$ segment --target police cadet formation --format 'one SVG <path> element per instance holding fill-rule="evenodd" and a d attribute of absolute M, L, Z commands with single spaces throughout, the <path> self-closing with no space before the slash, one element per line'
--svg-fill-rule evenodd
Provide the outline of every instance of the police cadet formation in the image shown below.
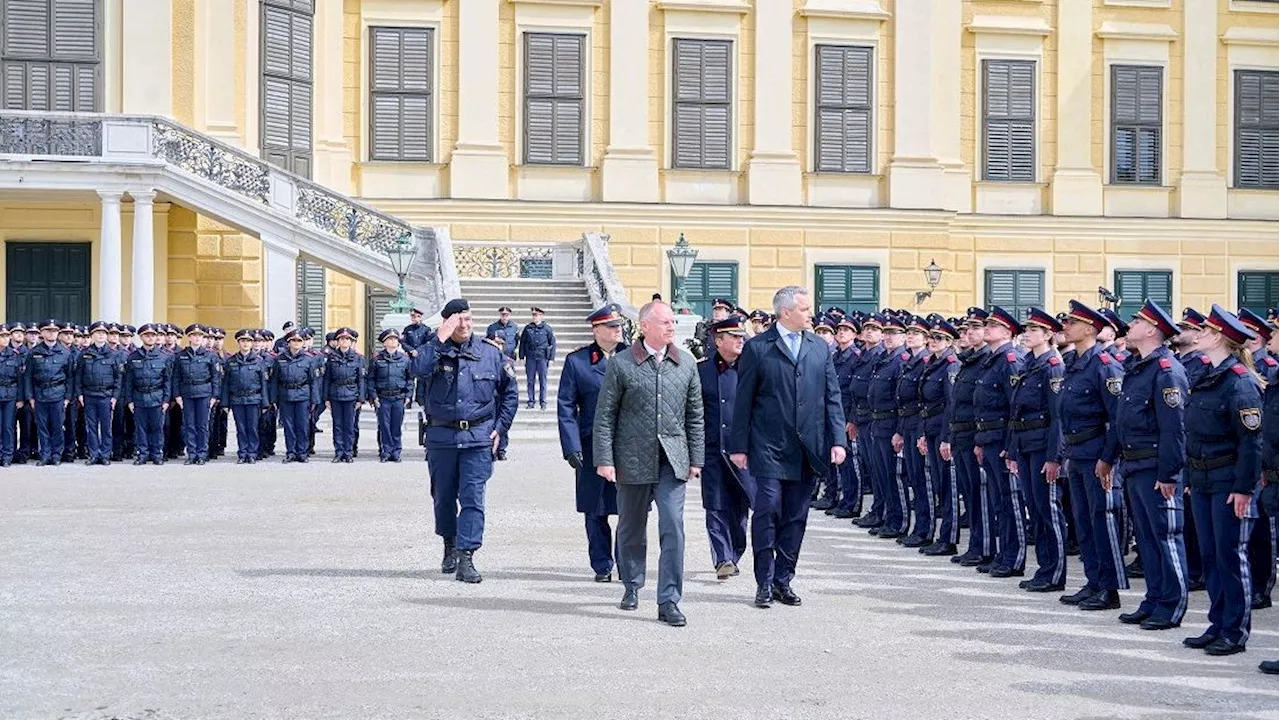
<path fill-rule="evenodd" d="M 1030 307 L 1022 318 L 1000 307 L 969 308 L 964 317 L 918 316 L 905 311 L 848 312 L 833 306 L 811 320 L 811 331 L 827 343 L 838 382 L 851 455 L 816 484 L 810 506 L 879 538 L 999 579 L 1019 577 L 1018 588 L 1088 612 L 1121 610 L 1119 591 L 1142 577 L 1144 598 L 1118 621 L 1151 632 L 1180 627 L 1191 591 L 1209 594 L 1208 628 L 1182 644 L 1218 657 L 1243 652 L 1249 639 L 1252 610 L 1270 607 L 1276 578 L 1277 382 L 1277 311 L 1263 318 L 1250 311 L 1184 309 L 1179 321 L 1150 300 L 1125 320 L 1115 311 L 1074 301 L 1058 315 Z M 431 475 L 436 534 L 444 540 L 443 572 L 470 583 L 482 581 L 472 559 L 483 538 L 485 486 L 495 460 L 506 460 L 507 436 L 520 402 L 514 362 L 524 360 L 528 409 L 546 409 L 547 367 L 556 357 L 554 333 L 537 307 L 521 330 L 505 306 L 481 338 L 473 334 L 470 305 L 459 298 L 444 306 L 440 329 L 427 328 L 416 308 L 406 329 L 381 331 L 378 352 L 368 360 L 353 349 L 358 332 L 340 327 L 318 344 L 313 331 L 286 323 L 279 338 L 266 329 L 238 329 L 227 348 L 223 329 L 200 325 L 13 322 L 0 335 L 0 465 L 120 462 L 203 464 L 224 454 L 229 414 L 235 422 L 238 463 L 251 464 L 278 454 L 279 427 L 283 429 L 283 462 L 306 462 L 315 452 L 318 418 L 330 411 L 334 462 L 351 463 L 358 453 L 359 415 L 367 405 L 377 413 L 379 461 L 401 462 L 404 411 L 419 404 L 419 434 Z M 719 580 L 734 578 L 747 547 L 751 497 L 727 456 L 727 432 L 736 400 L 737 362 L 746 339 L 769 330 L 774 316 L 720 299 L 688 345 L 699 361 L 704 407 L 708 450 L 701 491 L 714 565 Z M 615 559 L 608 516 L 618 512 L 614 487 L 595 474 L 591 437 L 596 400 L 609 357 L 627 347 L 619 306 L 609 304 L 588 316 L 594 342 L 567 354 L 555 403 L 563 455 L 576 472 L 576 509 L 584 515 L 590 565 L 597 582 L 611 582 Z M 1068 555 L 1079 555 L 1085 577 L 1068 579 Z M 1259 667 L 1275 674 L 1275 660 Z"/>

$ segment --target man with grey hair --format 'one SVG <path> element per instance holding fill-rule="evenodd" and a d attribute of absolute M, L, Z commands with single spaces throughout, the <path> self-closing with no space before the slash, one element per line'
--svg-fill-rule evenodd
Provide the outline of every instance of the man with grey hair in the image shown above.
<path fill-rule="evenodd" d="M 774 600 L 794 606 L 802 601 L 791 588 L 808 517 L 809 501 L 818 478 L 826 477 L 832 464 L 838 465 L 845 461 L 845 419 L 834 361 L 824 342 L 804 330 L 812 309 L 808 290 L 799 286 L 787 286 L 777 291 L 772 302 L 777 319 L 773 327 L 748 341 L 739 360 L 739 378 L 729 447 L 730 459 L 739 469 L 749 470 L 757 480 L 751 529 L 757 587 L 755 606 L 768 609 Z"/>
<path fill-rule="evenodd" d="M 647 548 L 646 530 L 650 504 L 656 500 L 659 518 L 660 554 L 658 584 L 659 620 L 673 626 L 685 626 L 686 619 L 677 606 L 681 598 L 685 540 L 683 518 L 687 479 L 699 479 L 705 453 L 701 384 L 695 361 L 674 344 L 675 321 L 671 307 L 660 301 L 649 302 L 639 312 L 642 339 L 609 360 L 597 401 L 593 430 L 594 456 L 599 476 L 617 484 L 617 547 L 619 576 L 625 587 L 620 609 L 635 610 L 638 606 L 638 590 L 644 585 Z"/>

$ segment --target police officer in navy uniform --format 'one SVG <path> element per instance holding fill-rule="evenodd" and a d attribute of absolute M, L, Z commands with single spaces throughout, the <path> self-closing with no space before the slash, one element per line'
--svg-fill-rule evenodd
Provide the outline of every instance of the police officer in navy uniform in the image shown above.
<path fill-rule="evenodd" d="M 504 367 L 509 367 L 511 372 L 508 374 L 514 374 L 514 362 L 512 358 L 506 354 L 506 348 L 505 343 L 496 329 L 486 330 L 485 341 L 492 345 L 504 353 L 503 358 Z M 495 459 L 499 461 L 507 461 L 507 451 L 509 444 L 509 428 L 500 430 L 500 437 Z"/>
<path fill-rule="evenodd" d="M 546 410 L 546 389 L 548 365 L 554 359 L 556 351 L 556 341 L 552 327 L 545 323 L 543 310 L 538 307 L 531 307 L 532 321 L 524 327 L 518 340 L 517 356 L 525 361 L 526 381 L 528 385 L 528 396 L 527 409 L 533 409 L 536 399 L 541 409 Z"/>
<path fill-rule="evenodd" d="M 75 391 L 78 404 L 84 411 L 87 452 L 86 465 L 108 465 L 113 446 L 112 430 L 114 409 L 122 397 L 124 363 L 117 352 L 107 344 L 107 323 L 98 320 L 89 327 L 91 344 L 81 352 L 76 373 Z"/>
<path fill-rule="evenodd" d="M 908 511 L 914 518 L 909 534 L 897 540 L 906 547 L 920 548 L 932 544 L 935 527 L 935 480 L 926 467 L 926 455 L 920 451 L 919 441 L 921 437 L 919 385 L 931 358 L 926 342 L 930 327 L 927 320 L 917 316 L 907 315 L 904 349 L 910 356 L 904 363 L 896 388 L 898 423 L 892 442 L 896 453 L 901 453 L 904 485 L 910 490 L 911 500 Z"/>
<path fill-rule="evenodd" d="M 423 380 L 423 393 L 430 424 L 427 433 L 436 533 L 443 539 L 446 555 L 441 572 L 455 571 L 458 581 L 477 583 L 483 579 L 474 566 L 473 554 L 482 546 L 484 523 L 484 495 L 502 432 L 511 426 L 519 401 L 516 382 L 498 349 L 474 336 L 469 303 L 461 298 L 448 301 L 441 313 L 443 321 L 433 337 L 414 354 L 411 367 L 415 375 Z"/>
<path fill-rule="evenodd" d="M 1056 317 L 1039 308 L 1029 308 L 1023 336 L 1028 349 L 1025 366 L 1017 381 L 1010 407 L 1010 444 L 1007 455 L 1011 472 L 1018 476 L 1033 521 L 1030 525 L 1034 532 L 1037 568 L 1032 578 L 1019 585 L 1030 592 L 1053 592 L 1064 590 L 1066 567 L 1066 521 L 1061 502 L 1060 466 L 1055 460 L 1061 441 L 1061 426 L 1057 403 L 1064 377 L 1063 362 L 1053 342 L 1053 336 L 1064 329 Z"/>
<path fill-rule="evenodd" d="M 76 457 L 76 428 L 80 418 L 78 403 L 74 401 L 76 396 L 74 386 L 70 386 L 70 396 L 72 400 L 65 406 L 63 421 L 63 443 L 61 457 L 61 462 L 73 462 Z M 78 327 L 70 322 L 63 322 L 58 334 L 58 341 L 70 352 L 72 360 L 72 375 L 74 376 L 79 360 L 81 348 L 77 341 Z"/>
<path fill-rule="evenodd" d="M 408 354 L 402 350 L 400 334 L 393 328 L 388 328 L 379 333 L 378 340 L 384 346 L 370 359 L 366 383 L 369 401 L 376 410 L 380 462 L 400 462 L 402 450 L 402 429 L 406 405 L 413 399 L 414 379 L 410 366 L 411 360 Z"/>
<path fill-rule="evenodd" d="M 259 426 L 259 451 L 255 461 L 275 456 L 275 450 L 280 431 L 279 411 L 272 398 L 271 391 L 275 360 L 278 355 L 273 349 L 276 342 L 273 332 L 267 329 L 258 329 L 254 334 L 253 351 L 262 358 L 267 372 L 268 386 L 267 409 L 260 415 Z"/>
<path fill-rule="evenodd" d="M 415 350 L 428 342 L 432 331 L 423 321 L 424 312 L 415 307 L 410 310 L 410 322 L 399 335 L 402 344 L 406 352 Z"/>
<path fill-rule="evenodd" d="M 711 323 L 709 329 L 714 335 L 714 351 L 699 363 L 707 449 L 707 462 L 701 477 L 701 493 L 713 563 L 718 580 L 725 580 L 739 574 L 738 565 L 747 548 L 749 508 L 756 491 L 755 483 L 749 469 L 740 469 L 729 461 L 728 445 L 737 393 L 738 375 L 737 362 L 745 346 L 746 332 L 743 318 L 731 313 L 726 319 Z"/>
<path fill-rule="evenodd" d="M 253 351 L 255 333 L 249 329 L 240 329 L 235 334 L 238 351 L 226 358 L 223 364 L 224 371 L 221 386 L 221 407 L 229 408 L 236 426 L 238 464 L 250 464 L 258 461 L 260 450 L 260 421 L 269 405 L 268 362 L 264 356 Z"/>
<path fill-rule="evenodd" d="M 979 307 L 970 307 L 965 318 L 963 331 L 971 348 L 959 355 L 961 366 L 953 381 L 951 410 L 948 415 L 949 442 L 940 447 L 940 453 L 951 455 L 957 476 L 957 483 L 965 500 L 970 532 L 968 546 L 963 554 L 952 557 L 952 561 L 966 567 L 974 567 L 990 563 L 994 556 L 996 544 L 993 513 L 993 492 L 974 451 L 974 442 L 977 431 L 975 399 L 978 379 L 981 375 L 991 352 L 984 340 L 985 325 L 990 313 Z"/>
<path fill-rule="evenodd" d="M 335 455 L 332 462 L 351 463 L 355 444 L 356 409 L 367 395 L 364 359 L 352 349 L 356 335 L 352 329 L 344 327 L 334 332 L 338 347 L 326 353 L 324 370 L 321 376 L 321 395 L 324 399 L 326 407 L 331 410 L 332 430 Z"/>
<path fill-rule="evenodd" d="M 64 430 L 63 423 L 66 409 L 72 397 L 74 359 L 71 351 L 56 340 L 61 326 L 55 319 L 47 319 L 39 325 L 41 341 L 33 346 L 28 353 L 24 396 L 34 408 L 38 437 L 39 465 L 57 465 L 61 463 L 64 446 Z"/>
<path fill-rule="evenodd" d="M 1116 359 L 1098 345 L 1098 333 L 1110 325 L 1101 312 L 1072 299 L 1064 326 L 1065 338 L 1074 345 L 1074 355 L 1067 364 L 1059 404 L 1063 441 L 1058 461 L 1065 466 L 1070 488 L 1071 506 L 1086 582 L 1079 592 L 1059 598 L 1062 602 L 1079 606 L 1083 610 L 1119 609 L 1119 590 L 1130 587 L 1123 563 L 1121 523 L 1123 501 L 1122 479 L 1102 459 L 1108 431 L 1115 418 L 1117 400 L 1121 394 L 1124 370 Z"/>
<path fill-rule="evenodd" d="M 883 492 L 885 496 L 882 524 L 871 528 L 869 534 L 888 539 L 895 539 L 905 534 L 908 522 L 906 493 L 893 440 L 898 428 L 897 387 L 904 363 L 912 356 L 903 348 L 905 325 L 900 317 L 895 313 L 885 316 L 883 338 L 885 350 L 872 371 L 868 392 L 871 415 L 869 436 L 873 463 L 872 473 L 877 479 L 877 494 Z"/>
<path fill-rule="evenodd" d="M 1271 594 L 1275 584 L 1275 564 L 1271 529 L 1276 519 L 1260 504 L 1258 517 L 1249 540 L 1249 559 L 1252 570 L 1253 592 L 1251 601 L 1254 610 L 1272 607 Z M 1273 334 L 1273 328 L 1266 320 L 1247 308 L 1241 308 L 1237 314 L 1239 321 L 1254 333 L 1255 337 L 1246 343 L 1245 349 L 1250 354 L 1256 371 L 1263 379 L 1267 387 L 1276 385 L 1280 378 L 1278 374 L 1280 366 L 1267 350 Z"/>
<path fill-rule="evenodd" d="M 512 359 L 516 359 L 516 353 L 519 330 L 515 322 L 511 319 L 512 309 L 507 306 L 502 306 L 497 309 L 499 319 L 488 326 L 486 332 L 486 337 L 492 336 L 500 339 L 505 355 Z"/>
<path fill-rule="evenodd" d="M 1200 636 L 1185 639 L 1183 644 L 1217 657 L 1244 652 L 1251 628 L 1251 572 L 1245 556 L 1249 534 L 1257 514 L 1253 491 L 1261 473 L 1259 432 L 1262 426 L 1261 379 L 1249 366 L 1250 359 L 1245 346 L 1254 333 L 1233 314 L 1214 303 L 1195 347 L 1209 357 L 1212 367 L 1202 375 L 1191 389 L 1186 406 L 1187 481 L 1191 488 L 1191 506 L 1196 518 L 1202 555 L 1206 561 L 1210 627 Z"/>
<path fill-rule="evenodd" d="M 184 333 L 189 345 L 175 354 L 171 379 L 171 394 L 181 411 L 181 425 L 186 456 L 184 465 L 200 465 L 208 461 L 209 452 L 211 411 L 220 399 L 221 393 L 222 368 L 219 359 L 205 347 L 207 332 L 203 326 L 197 323 L 186 327 Z"/>
<path fill-rule="evenodd" d="M 919 426 L 913 449 L 922 453 L 928 464 L 931 483 L 938 491 L 938 507 L 942 516 L 936 541 L 919 548 L 920 553 L 931 556 L 956 556 L 960 529 L 959 512 L 960 493 L 949 447 L 946 453 L 942 452 L 943 443 L 949 443 L 950 433 L 947 419 L 952 402 L 952 387 L 960 369 L 960 362 L 950 344 L 960 338 L 960 330 L 940 316 L 928 323 L 927 360 L 918 384 Z"/>
<path fill-rule="evenodd" d="M 0 466 L 7 467 L 11 465 L 14 459 L 16 448 L 16 412 L 19 404 L 25 404 L 23 389 L 26 360 L 25 354 L 11 346 L 12 332 L 10 327 L 0 327 Z"/>
<path fill-rule="evenodd" d="M 883 327 L 886 319 L 882 314 L 872 313 L 862 319 L 862 354 L 852 368 L 848 388 L 853 397 L 852 403 L 853 411 L 851 425 L 847 430 L 852 443 L 856 448 L 858 467 L 864 487 L 870 486 L 873 496 L 870 511 L 852 521 L 855 526 L 869 529 L 883 524 L 887 491 L 881 484 L 883 479 L 878 472 L 878 461 L 875 457 L 870 431 L 872 416 L 870 397 L 871 378 L 886 349 L 883 343 Z"/>
<path fill-rule="evenodd" d="M 558 430 L 563 457 L 575 471 L 575 495 L 577 511 L 583 514 L 588 546 L 589 560 L 597 582 L 610 582 L 616 561 L 613 530 L 608 517 L 617 514 L 616 484 L 605 481 L 596 472 L 592 440 L 596 403 L 609 358 L 627 347 L 622 338 L 623 317 L 617 304 L 607 304 L 586 317 L 592 328 L 593 342 L 568 354 L 560 380 L 557 399 Z"/>
<path fill-rule="evenodd" d="M 1278 507 L 1277 482 L 1280 469 L 1280 384 L 1270 384 L 1264 389 L 1262 414 L 1261 449 L 1262 481 L 1260 485 L 1258 503 L 1270 519 L 1270 533 L 1273 554 L 1277 549 L 1277 519 L 1280 515 L 1280 507 Z M 1276 309 L 1271 309 L 1268 314 L 1268 320 L 1272 327 L 1272 333 L 1268 348 L 1273 357 L 1280 348 L 1280 333 L 1276 333 Z M 1259 671 L 1273 675 L 1280 671 L 1280 666 L 1275 659 L 1261 661 Z"/>
<path fill-rule="evenodd" d="M 974 396 L 976 432 L 974 453 L 987 477 L 997 540 L 996 554 L 990 564 L 977 566 L 978 572 L 989 572 L 992 577 L 1015 577 L 1024 575 L 1026 549 L 1026 532 L 1020 480 L 1011 473 L 1007 462 L 1010 443 L 1009 421 L 1014 390 L 1025 365 L 1025 353 L 1011 341 L 1022 332 L 1022 326 L 1012 314 L 1000 306 L 993 306 L 984 328 L 984 339 L 991 353 L 983 362 Z"/>
<path fill-rule="evenodd" d="M 285 333 L 286 351 L 275 357 L 271 366 L 270 389 L 272 404 L 276 406 L 283 426 L 286 452 L 283 462 L 307 462 L 311 408 L 320 402 L 320 389 L 323 367 L 316 364 L 315 356 L 303 351 L 304 339 L 300 331 L 295 330 Z"/>
<path fill-rule="evenodd" d="M 170 404 L 172 367 L 171 355 L 160 347 L 161 328 L 154 324 L 144 324 L 138 329 L 144 345 L 131 351 L 124 364 L 122 397 L 133 414 L 135 441 L 135 466 L 149 462 L 160 466 L 165 460 L 164 433 L 164 418 Z"/>
<path fill-rule="evenodd" d="M 815 484 L 810 505 L 812 509 L 821 510 L 830 515 L 841 500 L 840 489 L 839 466 L 833 464 L 828 469 L 828 473 Z M 835 332 L 836 318 L 830 315 L 814 316 L 812 323 L 813 332 L 822 341 L 833 356 L 836 350 Z M 716 333 L 711 328 L 718 320 L 707 324 L 708 343 L 703 357 L 709 357 L 715 351 Z M 730 313 L 725 312 L 725 318 L 729 317 Z"/>
<path fill-rule="evenodd" d="M 860 331 L 858 318 L 853 315 L 841 313 L 836 325 L 836 347 L 833 353 L 833 360 L 842 394 L 842 405 L 846 419 L 846 434 L 852 437 L 855 419 L 854 409 L 855 401 L 851 387 L 854 371 L 862 359 L 862 351 L 856 343 Z M 839 488 L 839 503 L 827 512 L 836 518 L 847 519 L 859 517 L 862 512 L 863 493 L 861 469 L 856 452 L 843 463 L 831 469 L 837 473 Z"/>
<path fill-rule="evenodd" d="M 218 402 L 212 402 L 213 407 L 210 416 L 209 446 L 208 459 L 214 459 L 220 457 L 225 453 L 227 438 L 229 410 L 218 397 Z M 221 377 L 225 378 L 225 361 L 227 354 L 224 350 L 224 345 L 226 334 L 222 328 L 214 326 L 208 329 L 208 341 L 206 345 L 206 350 L 215 357 L 219 365 Z"/>

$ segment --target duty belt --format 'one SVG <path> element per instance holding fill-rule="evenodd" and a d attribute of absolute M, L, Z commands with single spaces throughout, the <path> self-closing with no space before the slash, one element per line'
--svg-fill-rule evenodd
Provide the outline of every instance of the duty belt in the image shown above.
<path fill-rule="evenodd" d="M 946 408 L 945 404 L 941 404 L 920 409 L 920 414 L 921 418 L 927 419 L 938 415 L 944 412 Z"/>
<path fill-rule="evenodd" d="M 1105 434 L 1106 430 L 1104 426 L 1096 426 L 1077 433 L 1067 434 L 1063 437 L 1067 445 L 1077 445 L 1102 436 Z"/>
<path fill-rule="evenodd" d="M 915 408 L 901 408 L 897 411 L 898 417 L 914 417 L 920 413 L 918 406 Z"/>
<path fill-rule="evenodd" d="M 982 432 L 1005 429 L 1006 425 L 1006 422 L 1002 420 L 986 422 L 980 421 L 976 423 L 976 427 L 977 431 Z"/>
<path fill-rule="evenodd" d="M 66 384 L 65 381 L 57 381 L 53 382 L 48 382 L 40 383 L 38 386 L 39 389 L 47 389 L 51 388 L 64 386 Z"/>
<path fill-rule="evenodd" d="M 1051 421 L 1046 417 L 1025 421 L 1011 421 L 1009 424 L 1010 429 L 1017 432 L 1035 430 L 1049 427 Z"/>
<path fill-rule="evenodd" d="M 1136 449 L 1123 449 L 1120 456 L 1127 461 L 1134 461 L 1148 459 L 1158 457 L 1159 453 L 1157 448 L 1140 448 Z"/>
<path fill-rule="evenodd" d="M 293 383 L 287 383 L 283 386 L 287 389 L 300 389 L 306 387 L 309 383 L 299 383 L 301 384 Z"/>
<path fill-rule="evenodd" d="M 950 422 L 950 430 L 954 433 L 972 432 L 977 428 L 977 424 L 973 422 Z"/>
<path fill-rule="evenodd" d="M 377 395 L 381 398 L 390 398 L 401 399 L 407 396 L 407 392 L 401 391 L 396 392 L 390 391 L 378 391 Z"/>
<path fill-rule="evenodd" d="M 473 426 L 478 426 L 490 420 L 493 416 L 490 414 L 471 420 L 449 421 L 430 418 L 429 424 L 434 427 L 446 427 L 457 430 L 468 430 Z"/>
<path fill-rule="evenodd" d="M 1188 465 L 1193 469 L 1199 471 L 1209 471 L 1230 466 L 1235 463 L 1235 456 L 1229 455 L 1212 458 L 1188 458 Z"/>
<path fill-rule="evenodd" d="M 883 420 L 897 417 L 897 411 L 889 411 L 887 412 L 872 412 L 871 416 L 873 420 Z"/>

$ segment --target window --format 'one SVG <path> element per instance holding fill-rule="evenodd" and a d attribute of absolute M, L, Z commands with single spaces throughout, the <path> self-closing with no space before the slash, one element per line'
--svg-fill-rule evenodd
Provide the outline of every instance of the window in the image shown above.
<path fill-rule="evenodd" d="M 370 97 L 370 160 L 431 162 L 432 158 L 432 112 L 433 84 L 431 60 L 432 30 L 425 28 L 405 28 L 375 27 L 370 29 L 371 46 Z"/>
<path fill-rule="evenodd" d="M 987 270 L 985 276 L 985 294 L 987 307 L 997 305 L 1012 313 L 1020 321 L 1026 317 L 1026 311 L 1032 306 L 1044 308 L 1044 272 L 1040 270 Z"/>
<path fill-rule="evenodd" d="M 1277 189 L 1280 185 L 1277 130 L 1280 126 L 1280 112 L 1277 108 L 1280 97 L 1278 89 L 1278 72 L 1272 71 L 1236 70 L 1235 74 L 1234 147 L 1234 186 L 1240 188 Z"/>
<path fill-rule="evenodd" d="M 732 43 L 728 41 L 675 39 L 673 43 L 673 168 L 730 169 L 731 121 L 731 59 Z"/>
<path fill-rule="evenodd" d="M 712 302 L 717 298 L 724 298 L 737 305 L 738 267 L 735 262 L 695 262 L 686 283 L 687 298 L 695 313 L 703 317 L 710 317 Z"/>
<path fill-rule="evenodd" d="M 324 333 L 326 304 L 325 300 L 326 282 L 326 272 L 324 266 L 304 260 L 299 260 L 296 273 L 297 281 L 297 324 L 299 328 L 310 326 L 322 340 Z"/>
<path fill-rule="evenodd" d="M 1162 67 L 1114 65 L 1111 75 L 1112 109 L 1112 184 L 1148 184 L 1157 185 L 1161 183 L 1162 112 Z"/>
<path fill-rule="evenodd" d="M 580 35 L 525 33 L 524 64 L 524 163 L 529 164 L 549 164 L 580 165 L 584 164 L 584 58 L 585 37 Z"/>
<path fill-rule="evenodd" d="M 848 47 L 821 45 L 816 47 L 816 95 L 815 172 L 868 173 L 871 169 L 872 87 L 872 49 L 868 47 Z"/>
<path fill-rule="evenodd" d="M 984 179 L 990 181 L 1034 182 L 1036 177 L 1035 166 L 1035 61 L 984 60 L 983 65 L 983 135 Z"/>
<path fill-rule="evenodd" d="M 1120 298 L 1119 311 L 1125 317 L 1136 311 L 1148 300 L 1155 302 L 1167 311 L 1173 312 L 1172 271 L 1144 271 L 1116 270 L 1115 275 L 1115 293 Z"/>
<path fill-rule="evenodd" d="M 1241 271 L 1238 275 L 1238 303 L 1239 307 L 1248 309 L 1265 318 L 1268 309 L 1280 306 L 1280 273 L 1272 271 Z"/>
<path fill-rule="evenodd" d="M 0 96 L 4 109 L 91 112 L 101 110 L 101 81 L 99 26 L 102 20 L 99 0 L 0 0 Z"/>
<path fill-rule="evenodd" d="M 313 77 L 312 8 L 309 0 L 265 0 L 262 7 L 261 115 L 260 119 L 262 155 L 267 162 L 307 178 L 311 177 L 312 145 L 312 99 Z"/>
<path fill-rule="evenodd" d="M 820 313 L 830 306 L 837 306 L 848 312 L 860 311 L 875 312 L 879 309 L 879 266 L 817 265 L 815 269 L 815 282 L 816 294 L 814 312 Z"/>

